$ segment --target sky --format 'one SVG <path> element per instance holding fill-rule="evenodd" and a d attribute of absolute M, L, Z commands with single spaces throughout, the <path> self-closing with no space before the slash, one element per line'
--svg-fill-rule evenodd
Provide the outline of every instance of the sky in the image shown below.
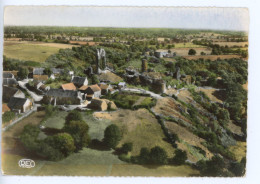
<path fill-rule="evenodd" d="M 177 7 L 100 7 L 60 6 L 7 6 L 4 11 L 4 25 L 27 25 L 34 26 L 38 25 L 53 26 L 68 26 L 91 27 L 151 27 L 174 28 L 197 29 L 212 29 L 227 30 L 248 31 L 249 23 L 249 13 L 247 8 L 199 8 Z"/>

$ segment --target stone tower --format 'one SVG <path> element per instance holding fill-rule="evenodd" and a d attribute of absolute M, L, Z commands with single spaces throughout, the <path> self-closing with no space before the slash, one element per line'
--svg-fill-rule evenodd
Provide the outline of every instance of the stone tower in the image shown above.
<path fill-rule="evenodd" d="M 106 53 L 104 49 L 102 48 L 98 49 L 97 50 L 96 69 L 96 73 L 99 74 L 100 74 L 101 70 L 104 70 L 106 67 Z"/>

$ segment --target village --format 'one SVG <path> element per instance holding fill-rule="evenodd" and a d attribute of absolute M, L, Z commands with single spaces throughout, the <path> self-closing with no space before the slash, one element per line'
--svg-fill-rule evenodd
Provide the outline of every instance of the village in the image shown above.
<path fill-rule="evenodd" d="M 241 160 L 245 153 L 246 126 L 245 128 L 247 83 L 247 36 L 241 33 L 235 33 L 196 31 L 181 33 L 175 30 L 170 33 L 162 29 L 162 33 L 152 31 L 144 34 L 143 30 L 136 30 L 136 34 L 123 30 L 115 30 L 108 36 L 103 36 L 111 31 L 110 29 L 89 29 L 85 32 L 80 29 L 71 33 L 67 28 L 52 28 L 51 33 L 41 33 L 42 29 L 36 28 L 35 33 L 23 33 L 7 26 L 5 37 L 5 54 L 3 64 L 3 79 L 2 116 L 3 121 L 2 128 L 5 140 L 10 139 L 25 150 L 24 154 L 32 154 L 40 157 L 36 162 L 46 164 L 47 169 L 52 164 L 69 163 L 80 162 L 85 163 L 84 167 L 91 163 L 97 164 L 110 170 L 109 163 L 119 171 L 121 166 L 128 163 L 124 168 L 137 168 L 144 172 L 151 169 L 145 167 L 145 164 L 157 164 L 160 171 L 181 167 L 185 175 L 197 174 L 210 175 L 205 168 L 210 168 L 215 159 L 214 155 L 220 155 L 230 165 L 234 162 L 243 165 Z M 54 144 L 48 140 L 63 135 L 59 138 L 68 142 L 63 146 L 70 146 L 66 136 L 71 137 L 72 143 L 76 148 L 67 153 L 58 144 Z M 118 132 L 108 134 L 117 142 L 111 147 L 106 141 L 106 132 L 112 125 Z M 9 151 L 13 149 L 11 144 L 5 146 L 5 150 Z M 227 173 L 221 170 L 226 175 L 234 175 L 234 171 Z M 64 29 L 64 33 L 55 34 L 60 29 Z M 205 162 L 206 166 L 200 167 L 200 162 Z M 156 156 L 162 154 L 162 161 Z M 16 163 L 16 158 L 12 156 L 12 161 Z M 21 136 L 18 140 L 14 139 L 17 135 Z M 98 159 L 104 155 L 104 160 Z M 237 153 L 238 148 L 243 150 Z M 170 176 L 169 172 L 164 173 Z M 14 131 L 14 135 L 9 136 Z"/>

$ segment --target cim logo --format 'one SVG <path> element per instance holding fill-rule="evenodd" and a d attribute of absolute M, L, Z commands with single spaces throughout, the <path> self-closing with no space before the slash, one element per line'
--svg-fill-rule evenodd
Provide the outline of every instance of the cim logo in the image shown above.
<path fill-rule="evenodd" d="M 29 159 L 21 159 L 20 161 L 19 159 L 18 165 L 22 168 L 31 168 L 35 167 L 35 162 L 33 160 Z"/>

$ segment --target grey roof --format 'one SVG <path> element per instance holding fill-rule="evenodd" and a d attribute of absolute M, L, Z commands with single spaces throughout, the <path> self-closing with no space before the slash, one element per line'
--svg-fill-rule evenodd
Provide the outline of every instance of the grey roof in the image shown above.
<path fill-rule="evenodd" d="M 15 78 L 3 78 L 3 85 L 17 85 L 18 83 Z"/>
<path fill-rule="evenodd" d="M 87 78 L 88 77 L 81 77 L 75 76 L 74 78 L 73 76 L 72 82 L 75 84 L 79 85 L 83 85 L 85 81 Z"/>
<path fill-rule="evenodd" d="M 23 98 L 11 97 L 10 102 L 9 100 L 8 107 L 11 109 L 18 109 L 22 108 L 25 103 L 27 100 L 27 98 Z"/>
<path fill-rule="evenodd" d="M 33 75 L 43 75 L 44 73 L 45 68 L 34 68 L 33 71 Z"/>
<path fill-rule="evenodd" d="M 50 89 L 46 94 L 47 96 L 58 97 L 66 97 L 77 98 L 79 95 L 77 91 L 71 90 L 55 89 Z"/>
<path fill-rule="evenodd" d="M 60 74 L 64 73 L 64 69 L 56 68 L 51 68 L 52 73 L 55 74 Z"/>
<path fill-rule="evenodd" d="M 8 72 L 3 72 L 3 78 L 13 78 L 14 76 L 12 73 Z"/>

